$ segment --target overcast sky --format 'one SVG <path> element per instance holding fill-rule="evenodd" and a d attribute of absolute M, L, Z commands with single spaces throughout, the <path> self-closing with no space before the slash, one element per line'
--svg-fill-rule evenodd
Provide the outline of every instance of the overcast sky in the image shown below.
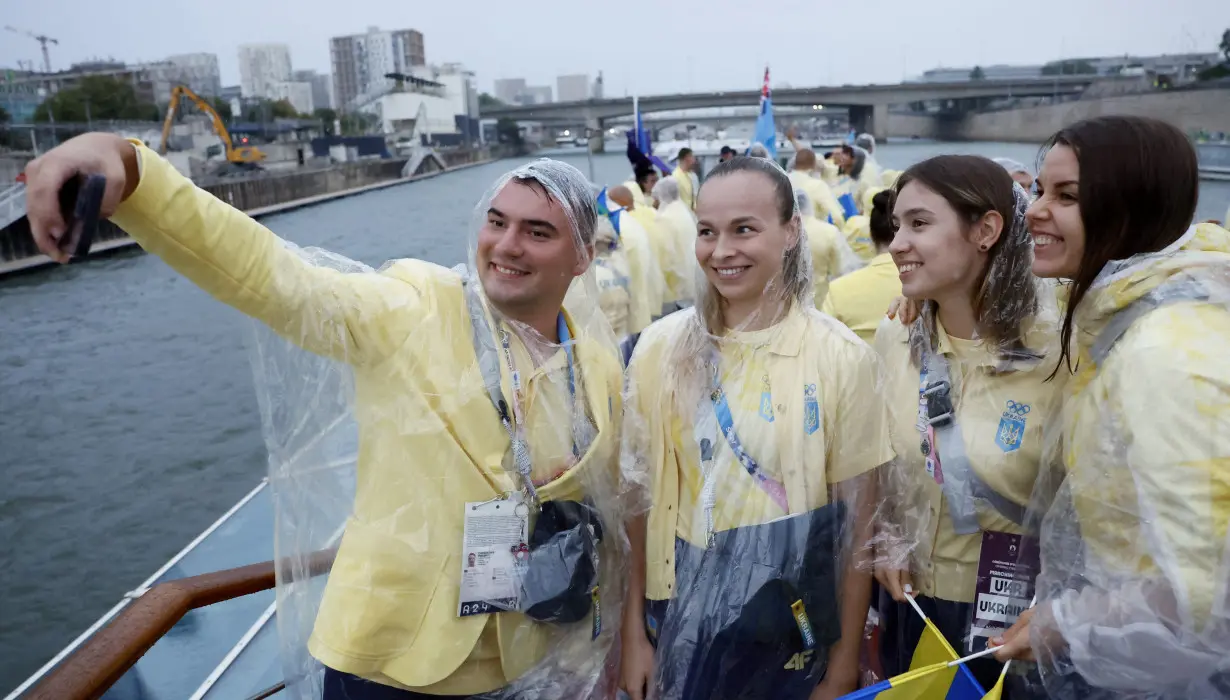
<path fill-rule="evenodd" d="M 524 77 L 533 85 L 554 85 L 557 74 L 604 72 L 607 96 L 758 88 L 765 63 L 771 66 L 774 84 L 809 85 L 898 81 L 933 67 L 1045 62 L 1062 57 L 1216 51 L 1221 32 L 1230 26 L 1230 0 L 1219 0 L 863 0 L 857 3 L 816 0 L 622 0 L 618 2 L 474 0 L 104 0 L 0 0 L 0 23 L 53 36 L 61 42 L 50 49 L 53 69 L 98 56 L 131 61 L 154 60 L 176 53 L 211 52 L 219 57 L 224 85 L 238 84 L 237 45 L 252 42 L 288 43 L 295 69 L 329 70 L 328 38 L 363 31 L 371 24 L 385 29 L 416 28 L 424 33 L 428 62 L 461 62 L 478 74 L 480 88 L 488 92 L 495 78 Z M 19 59 L 42 63 L 37 41 L 0 29 L 0 66 L 14 67 Z"/>

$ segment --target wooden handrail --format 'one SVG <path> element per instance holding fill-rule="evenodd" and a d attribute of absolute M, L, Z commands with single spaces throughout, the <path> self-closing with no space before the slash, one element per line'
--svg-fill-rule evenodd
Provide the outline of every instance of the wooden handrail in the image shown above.
<path fill-rule="evenodd" d="M 164 582 L 144 593 L 118 615 L 112 622 L 90 638 L 33 688 L 27 700 L 95 700 L 122 677 L 151 647 L 191 610 L 273 588 L 276 580 L 274 562 L 270 561 L 237 568 Z M 309 575 L 314 576 L 328 572 L 337 549 L 314 552 L 308 563 Z"/>

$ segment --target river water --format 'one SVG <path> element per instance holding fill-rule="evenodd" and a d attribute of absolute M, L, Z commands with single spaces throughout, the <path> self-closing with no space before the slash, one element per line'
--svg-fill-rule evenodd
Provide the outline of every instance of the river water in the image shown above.
<path fill-rule="evenodd" d="M 180 278 L 154 257 L 134 252 L 0 281 L 0 569 L 0 693 L 13 688 L 249 491 L 263 475 L 266 462 L 245 340 L 249 322 Z M 302 246 L 321 246 L 374 266 L 395 257 L 416 257 L 451 266 L 464 259 L 473 205 L 509 163 L 503 161 L 264 219 L 270 229 Z M 1011 144 L 944 144 L 909 142 L 882 146 L 877 156 L 884 167 L 901 168 L 936 153 L 957 152 L 1010 157 L 1033 164 L 1037 148 Z M 1230 183 L 1204 182 L 1198 219 L 1221 218 L 1230 202 Z M 622 153 L 594 157 L 595 179 L 609 183 L 625 179 L 629 167 Z M 587 160 L 582 153 L 560 156 L 585 170 Z"/>

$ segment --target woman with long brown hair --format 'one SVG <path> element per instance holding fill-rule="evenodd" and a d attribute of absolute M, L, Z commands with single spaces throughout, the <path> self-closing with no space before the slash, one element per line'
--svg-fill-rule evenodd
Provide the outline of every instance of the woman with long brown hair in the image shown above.
<path fill-rule="evenodd" d="M 922 303 L 919 318 L 909 326 L 885 319 L 877 330 L 874 345 L 885 361 L 894 445 L 901 467 L 894 471 L 886 497 L 893 507 L 893 517 L 880 524 L 882 547 L 875 573 L 889 599 L 880 604 L 885 620 L 883 662 L 889 676 L 907 671 L 925 624 L 906 599 L 909 594 L 955 649 L 966 653 L 980 650 L 1004 629 L 1003 616 L 987 614 L 984 602 L 1002 597 L 979 573 L 1020 548 L 1024 518 L 1042 449 L 1042 429 L 1060 385 L 1043 382 L 1055 364 L 1058 314 L 1053 298 L 1031 275 L 1031 245 L 1024 221 L 1029 198 L 1000 165 L 978 156 L 938 156 L 912 166 L 898 180 L 893 191 L 892 216 L 896 231 L 889 248 L 906 296 Z M 1001 664 L 979 659 L 968 666 L 985 687 L 995 683 Z M 1033 585 L 1028 575 L 1019 585 Z"/>
<path fill-rule="evenodd" d="M 1059 361 L 1051 367 L 1058 378 L 1068 373 L 1062 413 L 1047 436 L 1046 467 L 1035 490 L 1030 521 L 1038 537 L 1041 563 L 1036 605 L 1004 636 L 999 658 L 1036 659 L 1048 696 L 1062 698 L 1230 698 L 1230 393 L 1230 233 L 1212 223 L 1192 226 L 1199 186 L 1196 154 L 1184 134 L 1166 122 L 1136 117 L 1107 117 L 1076 123 L 1050 138 L 1038 179 L 1039 197 L 1027 211 L 1035 252 L 1033 270 L 1039 277 L 1071 279 Z"/>

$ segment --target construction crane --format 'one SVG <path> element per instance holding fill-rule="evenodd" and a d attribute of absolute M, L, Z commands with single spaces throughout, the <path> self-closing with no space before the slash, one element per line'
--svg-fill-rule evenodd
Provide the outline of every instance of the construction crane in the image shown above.
<path fill-rule="evenodd" d="M 211 119 L 213 128 L 223 143 L 226 159 L 230 165 L 240 169 L 259 169 L 259 162 L 265 159 L 266 155 L 256 146 L 244 146 L 236 147 L 221 117 L 211 105 L 186 86 L 178 85 L 172 89 L 170 101 L 162 130 L 162 140 L 159 150 L 159 154 L 165 154 L 175 116 L 182 97 L 188 98 L 204 113 Z"/>
<path fill-rule="evenodd" d="M 51 73 L 51 65 L 48 48 L 48 43 L 59 45 L 58 40 L 45 35 L 39 35 L 27 30 L 23 30 L 10 26 L 6 25 L 4 29 L 18 34 L 22 34 L 34 39 L 40 43 L 42 52 L 44 72 Z"/>

